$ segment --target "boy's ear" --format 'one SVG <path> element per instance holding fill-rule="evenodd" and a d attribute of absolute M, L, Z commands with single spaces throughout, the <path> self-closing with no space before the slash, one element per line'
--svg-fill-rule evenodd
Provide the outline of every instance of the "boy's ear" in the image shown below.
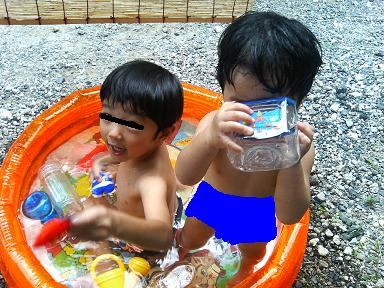
<path fill-rule="evenodd" d="M 177 123 L 174 123 L 173 125 L 169 127 L 162 130 L 159 134 L 159 140 L 164 141 L 175 131 Z"/>

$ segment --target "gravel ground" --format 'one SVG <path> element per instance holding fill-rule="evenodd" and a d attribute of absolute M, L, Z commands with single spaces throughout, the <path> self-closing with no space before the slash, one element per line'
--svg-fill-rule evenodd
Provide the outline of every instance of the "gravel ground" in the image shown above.
<path fill-rule="evenodd" d="M 255 10 L 272 10 L 300 20 L 311 28 L 321 41 L 324 55 L 324 64 L 310 94 L 300 110 L 302 120 L 310 122 L 316 127 L 316 162 L 311 181 L 312 190 L 311 219 L 307 250 L 295 287 L 384 287 L 384 263 L 383 259 L 384 241 L 384 159 L 384 132 L 384 0 L 348 0 L 270 0 L 255 4 Z M 0 26 L 0 164 L 12 143 L 34 117 L 72 91 L 99 84 L 112 69 L 128 60 L 139 58 L 153 61 L 166 67 L 178 75 L 181 80 L 220 91 L 215 79 L 216 45 L 225 24 L 149 24 L 109 25 L 30 26 Z M 0 287 L 5 287 L 4 281 L 0 278 Z"/>

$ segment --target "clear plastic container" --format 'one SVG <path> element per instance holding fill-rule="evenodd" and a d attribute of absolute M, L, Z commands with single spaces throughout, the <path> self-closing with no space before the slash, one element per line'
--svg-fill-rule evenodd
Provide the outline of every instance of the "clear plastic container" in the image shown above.
<path fill-rule="evenodd" d="M 43 184 L 46 188 L 51 200 L 52 200 L 53 204 L 62 215 L 60 215 L 66 217 L 82 210 L 83 208 L 78 197 L 73 185 L 71 183 L 69 178 L 61 168 L 60 163 L 56 162 L 49 162 L 43 166 L 40 170 L 40 177 Z"/>
<path fill-rule="evenodd" d="M 239 154 L 228 149 L 227 156 L 234 167 L 240 170 L 248 172 L 265 171 L 287 168 L 298 162 L 300 158 L 300 151 L 297 127 L 296 128 L 297 118 L 296 101 L 287 97 L 280 97 L 278 98 L 270 98 L 253 101 L 243 102 L 253 110 L 252 118 L 254 118 L 254 125 L 253 123 L 254 132 L 252 136 L 236 135 L 232 136 L 233 141 L 243 148 L 243 152 Z M 252 125 L 248 123 L 241 123 L 250 126 Z"/>
<path fill-rule="evenodd" d="M 160 280 L 156 287 L 157 288 L 184 288 L 188 286 L 191 282 L 193 279 L 195 272 L 195 267 L 189 264 L 185 264 L 187 265 L 183 265 L 177 266 L 170 271 L 164 278 Z"/>

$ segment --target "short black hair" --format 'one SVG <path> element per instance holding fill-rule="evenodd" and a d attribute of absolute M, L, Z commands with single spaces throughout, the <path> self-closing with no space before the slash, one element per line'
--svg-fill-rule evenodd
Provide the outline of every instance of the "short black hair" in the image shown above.
<path fill-rule="evenodd" d="M 157 133 L 171 126 L 182 117 L 183 109 L 183 89 L 178 78 L 166 69 L 160 66 L 150 62 L 142 60 L 134 60 L 119 66 L 108 75 L 102 85 L 100 91 L 100 96 L 102 103 L 105 99 L 113 106 L 120 103 L 124 109 L 129 110 L 133 112 L 150 118 L 158 125 L 158 129 Z"/>
<path fill-rule="evenodd" d="M 252 74 L 272 93 L 282 93 L 286 90 L 289 97 L 295 96 L 299 105 L 311 89 L 314 78 L 322 64 L 320 43 L 312 32 L 299 21 L 282 16 L 273 12 L 256 12 L 250 11 L 237 19 L 225 29 L 219 40 L 218 51 L 217 79 L 223 91 L 225 83 L 233 84 L 233 73 L 236 68 L 242 69 L 246 72 Z"/>

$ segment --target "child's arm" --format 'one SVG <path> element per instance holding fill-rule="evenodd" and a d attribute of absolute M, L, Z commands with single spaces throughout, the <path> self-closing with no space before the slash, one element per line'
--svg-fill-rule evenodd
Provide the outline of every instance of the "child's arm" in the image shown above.
<path fill-rule="evenodd" d="M 94 160 L 92 165 L 91 174 L 92 178 L 96 179 L 100 181 L 100 173 L 101 171 L 105 171 L 108 165 L 116 165 L 120 163 L 118 162 L 113 160 L 109 153 L 107 152 L 100 156 L 95 159 Z"/>
<path fill-rule="evenodd" d="M 293 224 L 299 222 L 302 217 L 308 208 L 310 203 L 310 190 L 309 179 L 311 170 L 314 163 L 315 150 L 312 141 L 314 132 L 312 127 L 308 124 L 304 123 L 298 123 L 300 144 L 301 155 L 303 155 L 300 161 L 290 168 L 280 170 L 277 177 L 275 193 L 276 215 L 281 222 L 285 224 Z"/>
<path fill-rule="evenodd" d="M 103 206 L 95 206 L 85 210 L 78 214 L 72 217 L 71 233 L 83 239 L 96 241 L 103 240 L 109 237 L 114 236 L 118 238 L 137 245 L 146 250 L 163 251 L 170 247 L 172 240 L 172 218 L 169 211 L 166 199 L 167 194 L 166 183 L 160 177 L 146 177 L 139 185 L 140 192 L 143 204 L 145 215 L 145 219 L 133 216 L 123 212 L 107 208 Z"/>
<path fill-rule="evenodd" d="M 191 142 L 179 155 L 176 164 L 176 176 L 181 183 L 187 185 L 194 185 L 203 178 L 211 163 L 220 149 L 226 148 L 241 152 L 242 148 L 233 142 L 229 136 L 233 133 L 238 133 L 246 135 L 252 135 L 253 129 L 240 123 L 240 121 L 251 123 L 253 121 L 251 116 L 252 110 L 247 106 L 243 104 L 231 102 L 225 102 L 220 110 L 209 113 L 200 121 L 195 134 Z"/>
<path fill-rule="evenodd" d="M 175 171 L 178 181 L 185 185 L 193 185 L 202 179 L 206 172 L 213 159 L 217 153 L 218 149 L 209 145 L 207 140 L 207 136 L 209 128 L 209 124 L 212 120 L 214 114 L 210 113 L 203 118 L 200 122 L 197 128 L 190 144 L 183 149 L 178 156 L 176 163 Z"/>

